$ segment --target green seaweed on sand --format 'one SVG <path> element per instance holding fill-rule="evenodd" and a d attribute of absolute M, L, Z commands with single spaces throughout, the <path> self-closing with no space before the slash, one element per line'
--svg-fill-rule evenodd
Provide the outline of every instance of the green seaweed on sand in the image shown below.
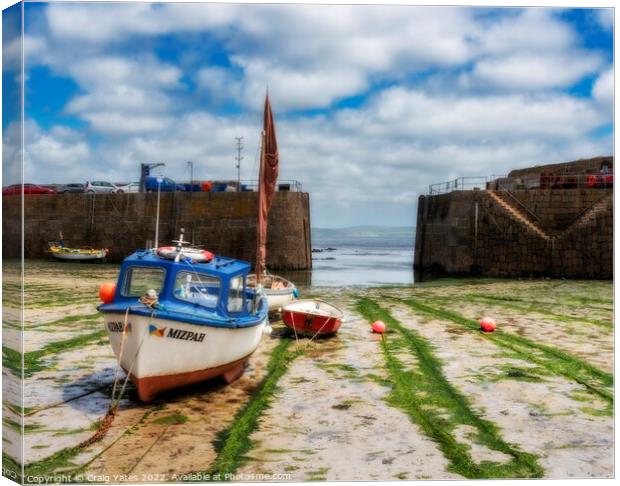
<path fill-rule="evenodd" d="M 332 405 L 331 409 L 340 410 L 347 410 L 351 408 L 355 403 L 359 403 L 360 401 L 361 400 L 353 399 L 348 399 L 336 404 Z"/>
<path fill-rule="evenodd" d="M 93 313 L 89 314 L 72 314 L 56 320 L 47 322 L 31 324 L 25 324 L 27 329 L 47 330 L 44 328 L 54 328 L 58 326 L 79 322 L 81 323 L 90 324 L 98 322 L 103 322 L 100 313 Z"/>
<path fill-rule="evenodd" d="M 287 370 L 289 365 L 303 351 L 289 351 L 290 339 L 282 339 L 272 352 L 267 367 L 267 374 L 256 389 L 248 403 L 238 412 L 230 427 L 219 434 L 215 444 L 218 455 L 210 466 L 208 473 L 210 477 L 218 476 L 225 477 L 225 475 L 234 473 L 246 460 L 245 454 L 254 447 L 250 437 L 257 426 L 260 416 L 269 406 L 273 396 L 276 392 L 278 382 Z"/>
<path fill-rule="evenodd" d="M 22 370 L 22 354 L 8 347 L 3 345 L 2 348 L 2 361 L 3 367 L 9 370 L 17 376 L 21 376 Z"/>
<path fill-rule="evenodd" d="M 188 421 L 188 417 L 178 412 L 172 412 L 174 413 L 155 419 L 153 422 L 157 424 L 170 425 L 177 425 L 186 423 Z"/>
<path fill-rule="evenodd" d="M 524 452 L 503 440 L 496 425 L 482 418 L 471 407 L 466 398 L 447 380 L 442 371 L 442 364 L 436 356 L 429 343 L 415 332 L 406 328 L 386 310 L 370 299 L 365 298 L 358 300 L 357 311 L 370 322 L 380 319 L 397 332 L 393 336 L 382 340 L 382 348 L 387 370 L 391 377 L 391 392 L 388 399 L 389 403 L 405 411 L 413 421 L 419 425 L 426 435 L 435 440 L 450 463 L 451 470 L 467 478 L 541 477 L 543 473 L 535 455 Z M 458 442 L 455 436 L 455 428 L 462 425 L 474 427 L 476 431 L 475 438 L 478 442 L 490 449 L 498 451 L 511 457 L 510 462 L 498 463 L 489 461 L 475 462 L 471 455 L 469 445 Z M 394 345 L 408 349 L 417 359 L 417 369 L 406 369 L 393 350 Z"/>
<path fill-rule="evenodd" d="M 51 364 L 43 362 L 42 358 L 50 355 L 54 355 L 71 349 L 95 342 L 100 342 L 107 334 L 105 330 L 101 330 L 92 333 L 80 335 L 69 339 L 50 343 L 38 350 L 24 353 L 23 358 L 24 367 L 23 370 L 24 376 L 28 377 L 37 372 L 51 368 Z M 22 354 L 10 348 L 3 346 L 2 350 L 3 356 L 3 365 L 17 375 L 21 375 Z"/>
<path fill-rule="evenodd" d="M 2 475 L 17 482 L 21 484 L 22 482 L 22 468 L 20 464 L 12 458 L 3 452 L 2 455 Z"/>
<path fill-rule="evenodd" d="M 512 380 L 532 382 L 540 382 L 545 381 L 545 377 L 551 374 L 547 369 L 538 366 L 528 367 L 519 366 L 508 363 L 504 363 L 499 366 L 493 365 L 478 367 L 475 369 L 475 373 L 472 378 L 481 382 L 495 382 L 508 379 Z"/>
<path fill-rule="evenodd" d="M 341 379 L 339 378 L 346 379 L 352 381 L 357 381 L 360 379 L 360 375 L 357 369 L 349 364 L 337 363 L 318 362 L 316 366 L 322 369 L 328 373 L 336 378 Z"/>
<path fill-rule="evenodd" d="M 613 322 L 590 318 L 573 316 L 553 312 L 545 307 L 556 304 L 538 302 L 534 303 L 521 299 L 510 297 L 503 297 L 487 295 L 471 294 L 460 297 L 464 300 L 474 302 L 485 302 L 495 306 L 499 306 L 523 312 L 533 312 L 544 315 L 551 319 L 562 322 L 589 323 L 607 329 L 613 329 Z M 612 317 L 610 310 L 610 318 Z"/>
<path fill-rule="evenodd" d="M 138 422 L 130 426 L 111 443 L 89 459 L 85 464 L 77 465 L 72 461 L 85 450 L 80 445 L 65 448 L 42 460 L 25 465 L 25 476 L 29 476 L 40 482 L 44 482 L 45 477 L 52 475 L 57 471 L 63 470 L 63 474 L 75 476 L 83 471 L 102 454 L 125 436 L 130 435 L 141 425 L 147 420 L 150 415 L 158 410 L 156 406 L 144 413 Z"/>
<path fill-rule="evenodd" d="M 510 350 L 524 359 L 547 369 L 553 373 L 570 379 L 580 384 L 613 404 L 613 393 L 610 389 L 613 385 L 613 375 L 603 371 L 589 363 L 566 353 L 556 348 L 536 342 L 518 335 L 496 330 L 495 332 L 486 334 L 480 333 L 482 337 L 490 340 L 497 344 Z M 394 302 L 402 303 L 414 310 L 439 319 L 452 321 L 474 331 L 480 332 L 479 323 L 454 312 L 432 306 L 414 299 L 400 299 L 384 297 Z"/>
<path fill-rule="evenodd" d="M 326 479 L 325 475 L 329 471 L 329 467 L 325 467 L 310 471 L 307 474 L 306 480 L 309 481 L 325 481 Z"/>
<path fill-rule="evenodd" d="M 14 413 L 18 415 L 26 415 L 36 409 L 32 407 L 24 407 L 17 405 L 15 405 L 10 402 L 6 400 L 2 402 L 5 407 Z"/>

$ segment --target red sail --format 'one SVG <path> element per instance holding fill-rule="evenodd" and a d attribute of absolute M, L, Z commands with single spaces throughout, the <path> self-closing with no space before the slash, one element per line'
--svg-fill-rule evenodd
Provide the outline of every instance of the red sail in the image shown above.
<path fill-rule="evenodd" d="M 265 100 L 263 130 L 263 137 L 261 155 L 261 162 L 259 176 L 257 229 L 258 234 L 257 243 L 257 252 L 256 273 L 257 283 L 261 281 L 261 276 L 264 272 L 266 267 L 266 248 L 268 215 L 270 208 L 278 174 L 279 157 L 276 136 L 275 127 L 268 94 Z"/>

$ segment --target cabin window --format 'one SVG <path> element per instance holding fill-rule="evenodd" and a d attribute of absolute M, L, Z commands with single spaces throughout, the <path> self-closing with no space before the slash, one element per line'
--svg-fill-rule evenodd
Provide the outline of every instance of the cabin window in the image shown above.
<path fill-rule="evenodd" d="M 220 288 L 220 282 L 219 278 L 207 275 L 183 271 L 178 273 L 175 281 L 174 292 L 174 296 L 180 300 L 200 305 L 209 308 L 215 308 L 218 304 Z"/>
<path fill-rule="evenodd" d="M 230 283 L 228 299 L 228 311 L 233 313 L 236 312 L 242 312 L 244 308 L 245 282 L 243 276 L 238 276 L 231 279 Z"/>
<path fill-rule="evenodd" d="M 128 297 L 143 296 L 148 290 L 152 289 L 159 293 L 163 287 L 165 276 L 165 270 L 160 267 L 130 267 L 126 273 L 122 295 Z"/>

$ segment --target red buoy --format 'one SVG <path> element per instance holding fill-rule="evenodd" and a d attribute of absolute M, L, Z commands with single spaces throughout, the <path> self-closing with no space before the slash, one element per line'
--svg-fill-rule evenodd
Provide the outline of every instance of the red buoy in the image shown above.
<path fill-rule="evenodd" d="M 386 331 L 386 326 L 384 322 L 379 320 L 378 320 L 374 322 L 373 322 L 371 327 L 372 327 L 373 332 L 377 333 L 382 334 Z"/>
<path fill-rule="evenodd" d="M 116 285 L 113 283 L 105 283 L 100 286 L 99 292 L 99 297 L 101 301 L 105 304 L 109 304 L 109 303 L 113 302 L 116 289 Z"/>
<path fill-rule="evenodd" d="M 480 327 L 483 332 L 493 332 L 496 328 L 496 323 L 494 319 L 490 317 L 483 317 L 480 321 Z"/>

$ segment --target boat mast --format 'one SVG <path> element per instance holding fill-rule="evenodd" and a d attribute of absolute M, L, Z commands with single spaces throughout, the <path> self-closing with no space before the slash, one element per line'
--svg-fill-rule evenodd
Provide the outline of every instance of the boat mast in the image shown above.
<path fill-rule="evenodd" d="M 260 284 L 263 269 L 262 268 L 262 261 L 263 249 L 266 243 L 262 241 L 261 229 L 264 223 L 265 224 L 262 208 L 262 201 L 264 189 L 263 176 L 265 153 L 265 131 L 264 128 L 261 132 L 260 145 L 260 158 L 258 180 L 258 202 L 257 206 L 258 210 L 257 217 L 257 249 L 255 269 L 256 277 L 256 283 Z"/>

